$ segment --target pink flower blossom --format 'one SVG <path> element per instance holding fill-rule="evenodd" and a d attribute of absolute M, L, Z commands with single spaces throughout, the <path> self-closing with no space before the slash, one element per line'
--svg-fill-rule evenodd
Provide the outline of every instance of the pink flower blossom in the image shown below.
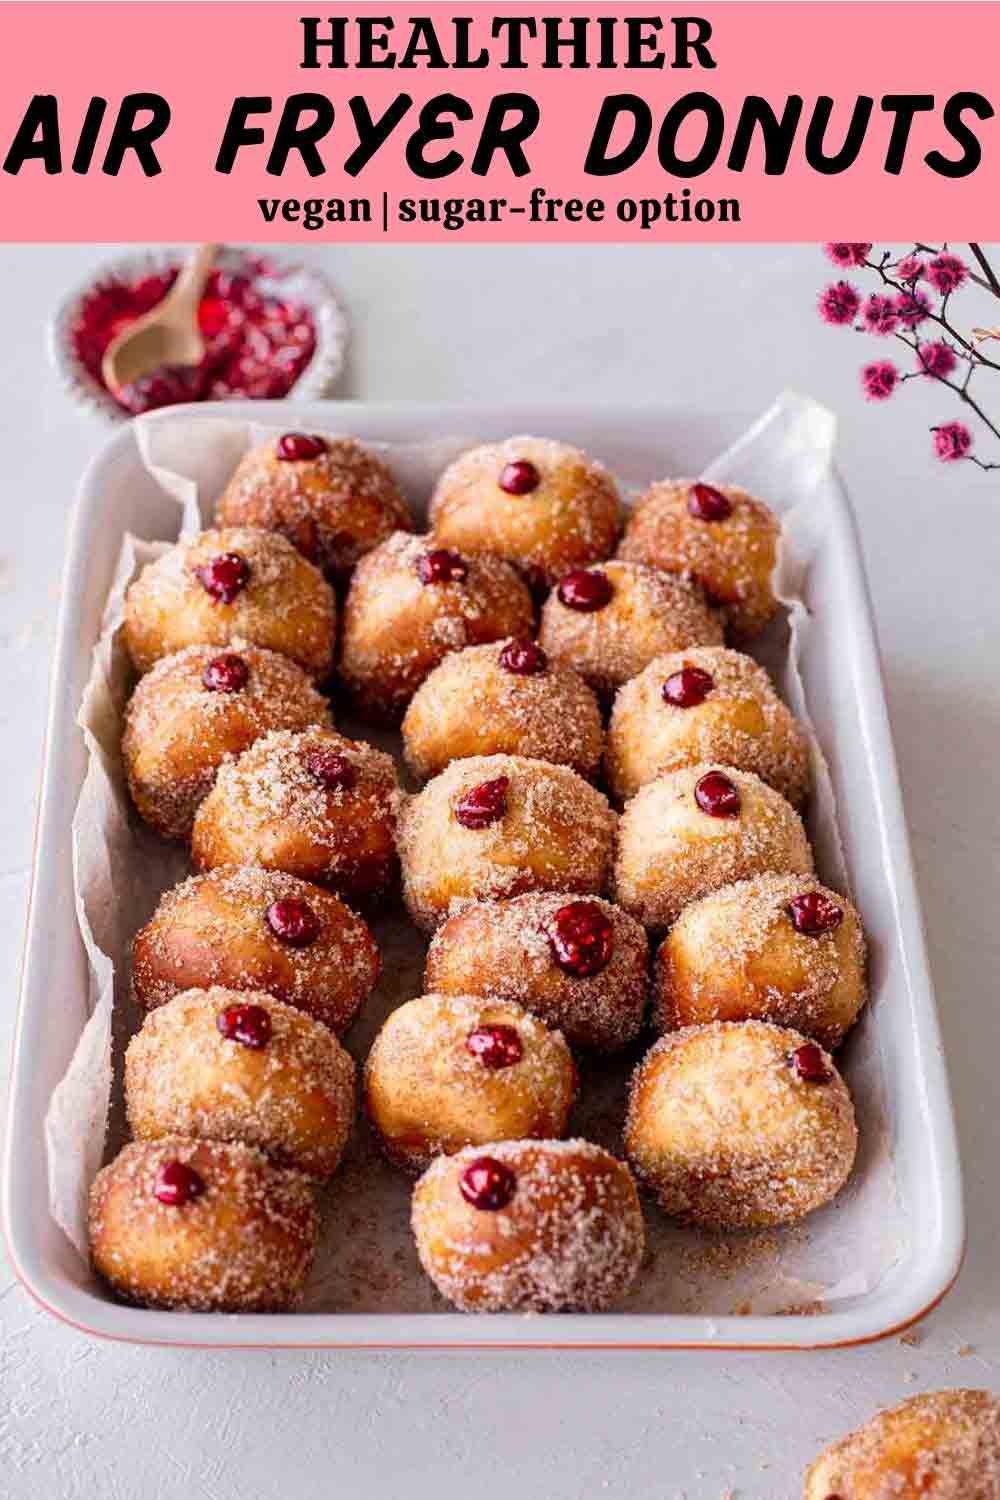
<path fill-rule="evenodd" d="M 917 255 L 910 255 L 900 260 L 895 269 L 897 279 L 904 282 L 913 282 L 925 274 L 925 264 Z"/>
<path fill-rule="evenodd" d="M 872 248 L 872 242 L 829 242 L 824 245 L 824 250 L 828 257 L 834 264 L 844 267 L 859 267 L 864 265 Z"/>
<path fill-rule="evenodd" d="M 867 400 L 879 401 L 887 399 L 893 394 L 899 380 L 899 373 L 892 361 L 882 360 L 865 365 L 862 370 L 862 383 Z"/>
<path fill-rule="evenodd" d="M 861 297 L 856 288 L 846 281 L 840 281 L 827 287 L 821 292 L 818 303 L 819 311 L 824 320 L 833 325 L 843 325 L 852 322 L 861 305 Z"/>
<path fill-rule="evenodd" d="M 898 322 L 898 316 L 894 300 L 890 296 L 874 293 L 869 296 L 864 305 L 863 318 L 866 330 L 871 333 L 881 336 L 891 335 L 896 329 Z"/>
<path fill-rule="evenodd" d="M 928 279 L 941 295 L 945 296 L 958 289 L 968 277 L 968 271 L 963 261 L 957 256 L 947 253 L 942 253 L 931 260 L 928 265 L 927 272 Z"/>
<path fill-rule="evenodd" d="M 918 350 L 918 359 L 922 373 L 932 378 L 945 379 L 956 369 L 958 362 L 956 354 L 949 344 L 943 341 L 922 344 Z"/>
<path fill-rule="evenodd" d="M 941 461 L 948 462 L 959 460 L 967 456 L 972 446 L 972 436 L 968 428 L 960 422 L 954 421 L 933 428 L 935 454 Z"/>
<path fill-rule="evenodd" d="M 926 294 L 915 289 L 898 294 L 895 304 L 898 319 L 907 327 L 912 329 L 925 320 L 931 309 L 931 302 Z"/>

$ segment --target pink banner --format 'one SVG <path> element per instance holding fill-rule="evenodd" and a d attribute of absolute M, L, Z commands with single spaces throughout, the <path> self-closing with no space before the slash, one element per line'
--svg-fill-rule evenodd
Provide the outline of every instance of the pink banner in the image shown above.
<path fill-rule="evenodd" d="M 679 10 L 587 4 L 382 6 L 146 3 L 0 4 L 0 238 L 10 241 L 112 239 L 635 241 L 949 237 L 999 239 L 997 77 L 1000 7 L 992 3 L 721 3 Z"/>

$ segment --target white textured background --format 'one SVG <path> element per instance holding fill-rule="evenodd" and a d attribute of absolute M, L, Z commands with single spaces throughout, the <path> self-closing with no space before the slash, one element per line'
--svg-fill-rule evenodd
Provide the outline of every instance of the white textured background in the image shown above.
<path fill-rule="evenodd" d="M 914 381 L 885 407 L 864 406 L 856 371 L 875 343 L 820 324 L 812 305 L 828 270 L 815 248 L 436 248 L 315 250 L 343 291 L 355 332 L 343 394 L 367 398 L 634 397 L 746 410 L 791 385 L 833 406 L 841 417 L 840 463 L 861 520 L 962 1141 L 971 1238 L 960 1283 L 908 1345 L 895 1340 L 849 1352 L 750 1356 L 716 1353 L 466 1355 L 177 1353 L 96 1343 L 58 1324 L 35 1306 L 0 1262 L 0 1495 L 6 1500 L 250 1500 L 408 1499 L 573 1500 L 592 1495 L 648 1500 L 795 1500 L 803 1468 L 821 1445 L 883 1404 L 936 1385 L 1000 1385 L 995 1101 L 1000 1073 L 1000 1008 L 997 997 L 1000 911 L 1000 477 L 930 459 L 928 423 L 957 415 L 951 398 Z M 67 514 L 79 471 L 105 430 L 69 406 L 43 356 L 43 321 L 55 295 L 101 258 L 94 246 L 0 250 L 4 341 L 0 372 L 4 520 L 0 548 L 0 1052 L 13 1025 L 49 660 Z"/>

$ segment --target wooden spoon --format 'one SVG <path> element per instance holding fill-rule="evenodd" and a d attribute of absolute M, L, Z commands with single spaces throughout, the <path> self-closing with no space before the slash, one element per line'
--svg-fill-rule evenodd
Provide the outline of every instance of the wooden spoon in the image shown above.
<path fill-rule="evenodd" d="M 116 396 L 124 387 L 164 366 L 196 366 L 204 357 L 205 345 L 198 326 L 198 306 L 219 247 L 215 244 L 205 244 L 197 248 L 183 267 L 166 296 L 147 313 L 134 321 L 111 341 L 104 354 L 101 369 L 104 384 Z"/>

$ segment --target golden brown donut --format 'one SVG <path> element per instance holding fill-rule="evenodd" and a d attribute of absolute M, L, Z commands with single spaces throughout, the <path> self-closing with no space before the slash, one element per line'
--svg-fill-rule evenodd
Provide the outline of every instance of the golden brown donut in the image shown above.
<path fill-rule="evenodd" d="M 1000 1402 L 993 1393 L 983 1390 L 959 1389 L 919 1394 L 877 1414 L 860 1429 L 830 1446 L 811 1466 L 805 1478 L 804 1500 L 1000 1500 Z"/>
<path fill-rule="evenodd" d="M 234 642 L 226 649 L 195 645 L 160 660 L 139 681 L 126 708 L 122 752 L 130 793 L 140 816 L 165 838 L 187 838 L 198 806 L 212 786 L 220 764 L 230 755 L 237 755 L 270 729 L 303 729 L 312 724 L 333 727 L 329 707 L 303 670 L 289 659 L 259 647 Z"/>
<path fill-rule="evenodd" d="M 222 767 L 212 790 L 199 809 L 192 832 L 192 859 L 197 869 L 206 870 L 224 864 L 257 864 L 269 869 L 279 869 L 328 887 L 352 903 L 374 904 L 386 893 L 396 877 L 395 826 L 400 793 L 394 763 L 389 755 L 364 742 L 350 740 L 331 731 L 316 729 L 297 734 L 282 731 L 261 737 L 241 758 Z"/>
<path fill-rule="evenodd" d="M 453 915 L 438 929 L 428 949 L 424 989 L 452 994 L 479 994 L 498 1001 L 516 1002 L 551 1026 L 559 1028 L 572 1046 L 607 1052 L 621 1047 L 635 1038 L 641 1026 L 647 995 L 648 941 L 642 925 L 619 908 L 594 896 L 580 897 L 558 892 L 532 892 L 508 900 L 472 903 Z"/>
<path fill-rule="evenodd" d="M 471 554 L 493 553 L 518 567 L 535 587 L 551 587 L 566 571 L 610 556 L 621 529 L 621 505 L 614 479 L 605 468 L 576 448 L 554 440 L 524 436 L 476 447 L 459 456 L 441 475 L 430 503 L 430 523 L 441 543 Z"/>
<path fill-rule="evenodd" d="M 834 1197 L 848 1177 L 856 1154 L 857 1133 L 851 1096 L 828 1054 L 795 1031 L 756 1020 L 687 1028 L 661 1037 L 640 1063 L 633 1078 L 624 1133 L 626 1154 L 637 1176 L 656 1197 L 667 1215 L 709 1230 L 749 1229 L 796 1222 Z"/>
<path fill-rule="evenodd" d="M 627 1167 L 598 1146 L 584 1141 L 509 1141 L 465 1149 L 453 1157 L 439 1157 L 415 1185 L 411 1221 L 421 1264 L 440 1293 L 462 1311 L 599 1311 L 620 1300 L 634 1281 L 644 1253 L 644 1224 L 636 1190 Z"/>
<path fill-rule="evenodd" d="M 128 1118 L 134 1138 L 152 1140 L 174 1135 L 243 1143 L 261 1149 L 278 1166 L 293 1167 L 320 1181 L 330 1178 L 340 1161 L 355 1116 L 355 1065 L 328 1027 L 263 992 L 215 988 L 188 990 L 150 1013 L 126 1050 L 125 1089 Z"/>
<path fill-rule="evenodd" d="M 132 951 L 132 986 L 138 1004 L 148 1010 L 165 1004 L 187 989 L 220 986 L 236 991 L 262 990 L 320 1021 L 340 1036 L 347 1029 L 377 981 L 381 965 L 378 949 L 365 923 L 334 895 L 293 876 L 249 866 L 229 866 L 187 880 L 165 893 L 152 917 L 135 936 Z"/>
<path fill-rule="evenodd" d="M 442 547 L 436 539 L 397 532 L 362 559 L 354 573 L 344 607 L 340 675 L 362 714 L 377 723 L 398 723 L 411 697 L 429 674 L 451 651 L 512 636 L 532 635 L 535 611 L 528 589 L 511 567 L 497 557 L 464 555 Z"/>
<path fill-rule="evenodd" d="M 217 502 L 216 523 L 224 527 L 252 527 L 279 532 L 334 582 L 344 582 L 362 556 L 397 530 L 412 530 L 412 519 L 401 492 L 388 466 L 357 438 L 331 438 L 300 432 L 285 432 L 246 452 Z"/>
<path fill-rule="evenodd" d="M 726 764 L 755 773 L 800 809 L 809 789 L 809 748 L 807 736 L 775 691 L 765 670 L 749 657 L 721 646 L 702 646 L 657 657 L 618 691 L 609 723 L 605 765 L 612 794 L 625 801 L 658 774 L 705 761 Z"/>
<path fill-rule="evenodd" d="M 647 783 L 627 805 L 620 818 L 613 880 L 615 900 L 648 927 L 663 928 L 672 923 L 686 905 L 722 887 L 769 871 L 812 875 L 813 857 L 801 820 L 788 801 L 752 773 L 729 766 L 702 763 L 662 775 Z"/>
<path fill-rule="evenodd" d="M 566 574 L 548 596 L 542 611 L 539 642 L 553 660 L 575 668 L 606 701 L 624 683 L 642 671 L 656 656 L 691 646 L 721 644 L 724 635 L 720 617 L 707 606 L 702 591 L 683 578 L 634 563 L 612 561 Z"/>
<path fill-rule="evenodd" d="M 413 921 L 430 932 L 451 913 L 470 901 L 514 896 L 530 890 L 557 890 L 569 893 L 601 894 L 607 883 L 616 818 L 603 795 L 568 768 L 518 756 L 495 755 L 455 761 L 403 805 L 398 828 L 404 899 Z"/>
<path fill-rule="evenodd" d="M 393 1163 L 409 1170 L 423 1170 L 437 1154 L 451 1155 L 465 1147 L 503 1139 L 561 1137 L 565 1132 L 577 1085 L 574 1065 L 564 1038 L 517 1005 L 466 995 L 425 994 L 392 1011 L 374 1042 L 363 1073 L 367 1112 L 384 1152 Z"/>
<path fill-rule="evenodd" d="M 332 669 L 338 616 L 333 591 L 320 572 L 281 535 L 254 528 L 225 528 L 182 539 L 155 561 L 147 565 L 128 589 L 125 602 L 124 639 L 137 672 L 147 672 L 158 659 L 194 644 L 225 646 L 238 641 L 268 648 L 294 660 L 314 679 L 324 679 Z"/>
<path fill-rule="evenodd" d="M 131 1142 L 95 1177 L 89 1200 L 89 1231 L 94 1267 L 120 1297 L 143 1306 L 194 1311 L 257 1312 L 290 1310 L 300 1302 L 316 1246 L 318 1221 L 311 1184 L 301 1173 L 275 1168 L 258 1149 L 241 1144 L 194 1140 L 177 1136 L 153 1142 Z"/>
<path fill-rule="evenodd" d="M 436 775 L 453 760 L 479 755 L 516 754 L 568 765 L 590 780 L 597 776 L 605 737 L 600 711 L 593 692 L 573 670 L 550 661 L 540 646 L 529 638 L 512 639 L 468 648 L 448 655 L 417 690 L 405 714 L 402 727 L 406 764 L 423 780 Z"/>
<path fill-rule="evenodd" d="M 768 874 L 725 887 L 685 907 L 657 951 L 654 967 L 655 1018 L 659 1028 L 667 1031 L 718 1020 L 735 1021 L 758 1019 L 793 1028 L 831 1050 L 838 1047 L 865 1003 L 865 942 L 857 912 L 847 899 L 825 888 L 813 876 Z"/>
<path fill-rule="evenodd" d="M 711 485 L 690 480 L 666 480 L 652 485 L 631 515 L 617 553 L 621 559 L 688 576 L 702 585 L 710 602 L 720 608 L 734 639 L 741 640 L 758 633 L 778 609 L 771 582 L 781 527 L 769 507 L 735 485 Z"/>

